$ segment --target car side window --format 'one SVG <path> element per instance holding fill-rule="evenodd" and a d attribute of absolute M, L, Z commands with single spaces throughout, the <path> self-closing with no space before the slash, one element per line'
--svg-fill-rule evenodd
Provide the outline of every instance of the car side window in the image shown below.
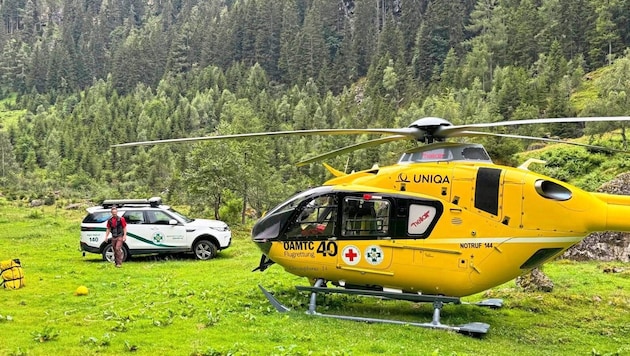
<path fill-rule="evenodd" d="M 170 220 L 172 219 L 172 217 L 165 213 L 161 211 L 155 210 L 149 210 L 151 211 L 146 211 L 147 219 L 149 224 L 168 225 Z"/>
<path fill-rule="evenodd" d="M 85 223 L 100 223 L 104 222 L 110 218 L 112 214 L 108 211 L 103 211 L 101 212 L 97 212 L 91 213 L 86 216 L 82 222 Z"/>
<path fill-rule="evenodd" d="M 128 224 L 143 224 L 144 222 L 144 215 L 142 211 L 126 211 L 123 216 Z"/>

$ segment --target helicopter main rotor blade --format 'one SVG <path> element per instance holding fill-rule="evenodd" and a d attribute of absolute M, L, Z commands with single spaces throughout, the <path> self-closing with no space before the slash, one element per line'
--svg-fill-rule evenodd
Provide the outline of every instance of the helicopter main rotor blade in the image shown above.
<path fill-rule="evenodd" d="M 559 143 L 566 144 L 594 149 L 599 150 L 629 154 L 629 151 L 620 150 L 601 146 L 585 144 L 574 142 L 545 138 L 529 136 L 506 134 L 501 134 L 485 132 L 473 131 L 461 131 L 452 136 L 488 136 L 501 137 L 532 140 L 537 141 Z"/>
<path fill-rule="evenodd" d="M 413 128 L 404 128 L 390 129 L 385 128 L 381 129 L 319 129 L 305 130 L 283 131 L 239 134 L 185 138 L 168 139 L 160 140 L 135 142 L 115 144 L 110 147 L 120 147 L 137 146 L 170 143 L 178 143 L 213 140 L 236 139 L 242 139 L 259 137 L 278 136 L 311 135 L 348 135 L 371 134 L 377 134 L 402 135 L 409 138 L 414 138 L 418 137 L 418 130 Z"/>
<path fill-rule="evenodd" d="M 558 118 L 545 118 L 539 119 L 519 120 L 488 123 L 483 123 L 463 125 L 444 126 L 436 129 L 435 136 L 441 137 L 466 136 L 464 135 L 457 135 L 456 133 L 471 129 L 510 126 L 522 125 L 539 124 L 562 123 L 596 122 L 630 121 L 630 116 L 619 116 L 617 117 L 580 117 Z"/>
<path fill-rule="evenodd" d="M 331 157 L 337 156 L 342 154 L 351 152 L 356 150 L 370 147 L 379 145 L 385 143 L 397 141 L 402 140 L 410 139 L 410 136 L 400 135 L 394 135 L 396 136 L 391 136 L 372 140 L 344 147 L 343 148 L 328 152 L 297 163 L 296 166 L 300 167 L 308 164 L 314 162 L 322 160 Z"/>

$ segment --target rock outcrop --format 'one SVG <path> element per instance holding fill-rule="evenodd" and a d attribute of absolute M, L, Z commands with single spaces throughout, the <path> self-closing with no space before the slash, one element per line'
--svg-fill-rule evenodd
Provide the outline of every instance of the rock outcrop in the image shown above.
<path fill-rule="evenodd" d="M 544 274 L 539 268 L 534 268 L 531 272 L 517 278 L 516 281 L 516 285 L 523 289 L 523 291 L 528 292 L 553 292 L 554 284 L 549 277 Z"/>

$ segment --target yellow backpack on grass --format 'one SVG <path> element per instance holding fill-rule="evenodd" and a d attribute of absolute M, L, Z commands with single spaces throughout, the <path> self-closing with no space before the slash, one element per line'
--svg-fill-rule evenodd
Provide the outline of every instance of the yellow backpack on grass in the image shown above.
<path fill-rule="evenodd" d="M 0 261 L 0 268 L 2 280 L 0 284 L 3 288 L 8 289 L 19 289 L 25 285 L 24 278 L 24 273 L 19 259 L 8 260 Z"/>

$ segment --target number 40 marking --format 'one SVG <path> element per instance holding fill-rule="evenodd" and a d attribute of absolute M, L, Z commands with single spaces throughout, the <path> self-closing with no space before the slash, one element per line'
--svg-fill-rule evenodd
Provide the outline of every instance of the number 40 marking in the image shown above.
<path fill-rule="evenodd" d="M 317 248 L 316 252 L 324 256 L 336 256 L 338 252 L 338 248 L 336 243 L 333 241 L 321 241 Z"/>

